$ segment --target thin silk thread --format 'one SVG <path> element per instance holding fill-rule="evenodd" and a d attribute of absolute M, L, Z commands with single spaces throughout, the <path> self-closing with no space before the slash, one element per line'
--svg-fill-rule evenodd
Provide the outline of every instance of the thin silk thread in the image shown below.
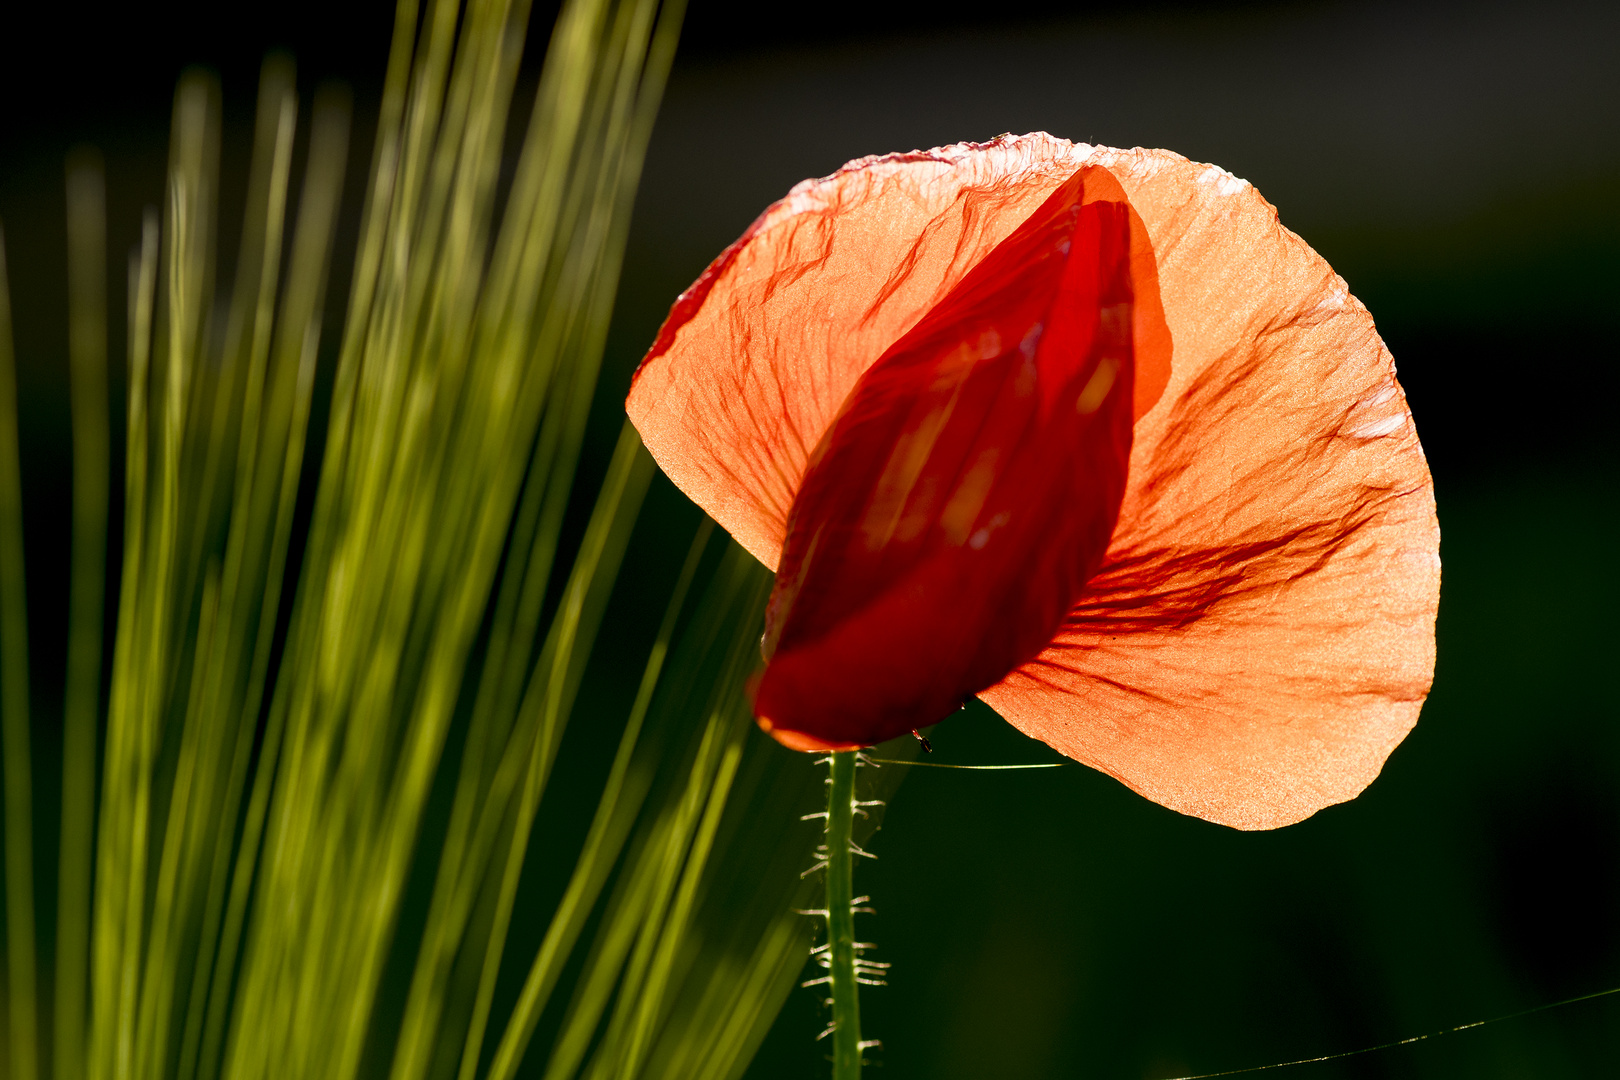
<path fill-rule="evenodd" d="M 1373 1046 L 1321 1056 L 1276 1063 L 1172 1078 L 1167 1080 L 1201 1080 L 1247 1074 L 1299 1065 L 1332 1061 L 1412 1044 L 1436 1037 L 1506 1021 L 1557 1008 L 1620 993 L 1620 986 L 1565 999 L 1561 1001 L 1540 1005 L 1495 1017 L 1475 1021 Z"/>
<path fill-rule="evenodd" d="M 1213 1080 L 1217 1078 L 1248 1074 L 1301 1065 L 1333 1061 L 1413 1044 L 1437 1037 L 1507 1021 L 1558 1008 L 1620 993 L 1620 986 L 1594 992 L 1501 1015 L 1367 1047 L 1320 1056 L 1275 1063 L 1171 1078 L 1166 1080 Z M 1066 763 L 1045 763 L 994 765 L 968 765 L 872 758 L 873 763 L 984 771 L 1057 768 Z"/>
<path fill-rule="evenodd" d="M 957 769 L 990 771 L 995 770 L 1043 769 L 1062 767 L 1064 763 L 1013 764 L 1005 765 L 968 765 L 937 763 L 932 762 L 869 758 L 873 763 Z"/>

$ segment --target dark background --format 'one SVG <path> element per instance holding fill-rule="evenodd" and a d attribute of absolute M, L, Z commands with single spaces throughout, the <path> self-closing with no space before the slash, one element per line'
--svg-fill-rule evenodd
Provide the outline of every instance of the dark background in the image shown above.
<path fill-rule="evenodd" d="M 894 973 L 863 999 L 875 1077 L 1163 1077 L 1257 1065 L 1380 1043 L 1620 985 L 1620 711 L 1615 684 L 1620 283 L 1620 8 L 1612 4 L 988 4 L 972 9 L 921 3 L 762 5 L 746 11 L 695 0 L 646 170 L 601 394 L 608 417 L 672 297 L 774 197 L 854 156 L 1041 129 L 1079 141 L 1167 147 L 1250 179 L 1367 303 L 1393 351 L 1436 477 L 1445 562 L 1436 689 L 1418 726 L 1364 797 L 1277 833 L 1243 834 L 1176 815 L 1079 766 L 1024 774 L 912 770 L 856 883 L 880 908 L 861 929 Z M 306 95 L 321 78 L 341 77 L 355 89 L 358 193 L 392 17 L 392 4 L 293 2 L 242 10 L 219 4 L 57 5 L 0 13 L 0 190 L 18 338 L 37 711 L 55 716 L 65 585 L 67 451 L 62 157 L 72 144 L 94 142 L 107 157 L 114 259 L 136 240 L 141 207 L 159 199 L 173 81 L 187 62 L 213 65 L 225 86 L 225 223 L 242 176 L 259 60 L 273 46 L 295 54 Z M 1620 995 L 1366 1056 L 1272 1073 L 1279 1077 L 1585 1077 L 1613 1075 L 1620 1052 Z M 762 1079 L 825 1076 L 816 992 L 796 990 L 750 1075 Z M 935 731 L 939 761 L 1044 761 L 1052 755 L 978 707 Z M 665 492 L 652 501 L 684 548 L 691 513 Z"/>

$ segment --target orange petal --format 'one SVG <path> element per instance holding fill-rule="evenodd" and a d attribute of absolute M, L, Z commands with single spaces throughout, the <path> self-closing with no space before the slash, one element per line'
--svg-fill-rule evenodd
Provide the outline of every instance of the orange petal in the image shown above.
<path fill-rule="evenodd" d="M 779 739 L 869 745 L 939 721 L 1046 646 L 1104 558 L 1125 486 L 1132 425 L 1130 219 L 1124 202 L 1090 200 L 1078 172 L 864 373 L 815 452 L 791 510 L 787 539 L 766 620 L 764 646 L 769 661 L 754 702 L 761 724 Z"/>
<path fill-rule="evenodd" d="M 805 182 L 763 215 L 678 302 L 634 383 L 627 407 L 653 454 L 675 482 L 768 565 L 776 566 L 790 508 L 810 455 L 862 373 L 1078 168 L 1108 169 L 1133 207 L 1132 274 L 1138 298 L 1163 296 L 1163 314 L 1139 301 L 1133 319 L 1137 372 L 1129 483 L 1109 556 L 1052 648 L 981 696 L 1023 730 L 1113 775 L 1167 807 L 1244 828 L 1281 826 L 1360 792 L 1413 723 L 1431 679 L 1439 559 L 1432 487 L 1390 360 L 1366 313 L 1322 260 L 1277 223 L 1275 213 L 1245 182 L 1163 151 L 1112 151 L 1036 135 L 853 162 L 827 179 Z"/>
<path fill-rule="evenodd" d="M 1246 181 L 1161 151 L 1101 152 L 1100 156 L 1144 219 L 1157 257 L 1165 316 L 1175 343 L 1171 377 L 1160 404 L 1136 424 L 1127 493 L 1108 558 L 1051 648 L 981 696 L 1017 727 L 1175 810 L 1241 828 L 1277 828 L 1360 793 L 1413 724 L 1431 683 L 1439 580 L 1438 533 L 1430 475 L 1389 356 L 1366 310 L 1320 257 L 1279 223 L 1275 212 Z"/>
<path fill-rule="evenodd" d="M 762 214 L 677 301 L 633 382 L 626 408 L 651 453 L 672 480 L 766 566 L 776 569 L 792 504 L 812 452 L 861 375 L 1086 162 L 1092 150 L 1043 134 L 860 159 L 824 179 L 804 181 Z M 1139 301 L 1133 315 L 1136 361 L 1136 414 L 1145 413 L 1168 380 L 1170 339 L 1157 303 L 1156 269 L 1141 221 L 1132 213 L 1132 270 Z M 1087 198 L 1120 198 L 1117 186 L 1103 170 L 1088 170 Z"/>

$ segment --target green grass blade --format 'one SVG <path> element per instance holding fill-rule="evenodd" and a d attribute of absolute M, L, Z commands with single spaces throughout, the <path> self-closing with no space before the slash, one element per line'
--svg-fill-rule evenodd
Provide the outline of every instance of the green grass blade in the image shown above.
<path fill-rule="evenodd" d="M 53 1071 L 58 1080 L 84 1080 L 88 988 L 90 900 L 94 823 L 97 734 L 100 698 L 110 463 L 108 400 L 105 194 L 101 163 L 93 152 L 78 152 L 69 159 L 67 177 L 70 330 L 69 347 L 73 451 L 73 538 L 67 669 L 64 708 L 63 777 L 60 842 L 55 993 Z"/>
<path fill-rule="evenodd" d="M 237 460 L 236 501 L 224 561 L 227 662 L 215 669 L 204 716 L 243 718 L 233 744 L 220 753 L 217 770 L 225 782 L 211 822 L 204 822 L 208 873 L 201 930 L 182 1035 L 178 1078 L 189 1080 L 196 1074 L 210 996 L 223 1001 L 224 993 L 213 991 L 216 940 L 225 980 L 233 970 L 241 919 L 227 920 L 224 940 L 219 939 L 237 820 L 252 748 L 252 736 L 269 664 L 309 414 L 324 283 L 341 189 L 348 120 L 346 97 L 327 93 L 317 98 L 310 153 L 275 339 L 267 348 L 268 368 L 250 371 L 245 402 L 263 417 L 250 431 L 245 424 Z M 250 815 L 239 858 L 251 866 L 257 852 L 257 824 L 263 817 Z"/>
<path fill-rule="evenodd" d="M 189 650 L 190 688 L 179 721 L 179 758 L 167 799 L 152 911 L 148 922 L 135 1057 L 163 1074 L 169 1069 L 177 1008 L 184 1008 L 189 987 L 180 981 L 189 930 L 206 901 L 213 840 L 220 820 L 234 821 L 236 806 L 225 801 L 234 743 L 251 738 L 251 715 L 244 734 L 240 703 L 223 700 L 219 687 L 239 665 L 240 639 L 235 623 L 240 564 L 230 544 L 224 568 L 212 549 L 217 517 L 230 506 L 233 539 L 249 528 L 257 535 L 269 532 L 262 523 L 245 521 L 241 508 L 252 487 L 238 480 L 235 500 L 222 484 L 235 466 L 251 468 L 260 425 L 260 384 L 269 349 L 270 327 L 280 260 L 296 108 L 290 65 L 273 59 L 265 69 L 244 239 L 222 363 L 210 379 L 198 379 L 190 467 L 181 469 L 194 488 L 185 497 L 181 531 L 189 551 L 175 572 L 180 597 L 191 591 L 186 584 L 202 567 L 206 580 L 194 645 L 177 644 L 177 664 Z M 190 618 L 189 605 L 176 611 L 176 629 Z M 234 452 L 232 435 L 239 433 L 246 453 Z"/>
<path fill-rule="evenodd" d="M 34 1080 L 38 1075 L 38 1039 L 32 849 L 32 803 L 27 631 L 20 466 L 18 443 L 16 375 L 3 235 L 0 231 L 0 735 L 4 782 L 6 913 L 8 972 L 10 1074 L 20 1080 Z"/>
<path fill-rule="evenodd" d="M 177 97 L 169 192 L 150 369 L 138 372 L 149 384 L 131 392 L 131 408 L 144 411 L 129 435 L 143 444 L 131 452 L 131 469 L 144 489 L 142 505 L 130 507 L 138 533 L 126 522 L 126 555 L 121 608 L 131 613 L 130 627 L 121 626 L 115 656 L 104 773 L 97 884 L 94 965 L 96 1027 L 92 1039 L 92 1076 L 123 1075 L 133 1068 L 142 1006 L 140 988 L 153 836 L 159 836 L 166 793 L 153 782 L 162 749 L 171 690 L 180 678 L 188 625 L 184 582 L 201 578 L 180 559 L 186 530 L 183 497 L 189 478 L 183 454 L 194 379 L 207 329 L 205 314 L 212 302 L 212 244 L 215 171 L 217 167 L 217 110 L 212 85 L 198 75 L 183 80 Z"/>
<path fill-rule="evenodd" d="M 611 1025 L 623 1029 L 634 1015 L 635 1003 L 650 971 L 657 982 L 658 934 L 673 906 L 681 923 L 682 870 L 702 865 L 717 775 L 723 779 L 731 770 L 725 759 L 739 722 L 743 675 L 752 668 L 758 618 L 764 599 L 757 563 L 732 545 L 670 668 L 671 683 L 661 690 L 652 739 L 638 750 L 642 764 L 630 774 L 660 771 L 669 738 L 697 743 L 674 760 L 687 762 L 663 781 L 664 792 L 632 845 L 549 1060 L 547 1077 L 572 1077 L 597 1037 L 598 1027 L 621 983 L 630 988 L 615 1006 Z M 568 907 L 569 898 L 600 888 L 602 870 L 583 858 L 533 966 L 494 1058 L 489 1076 L 503 1080 L 513 1074 L 540 1016 L 557 971 L 578 932 L 581 907 Z M 709 718 L 693 732 L 687 722 L 694 713 Z M 597 823 L 609 820 L 600 806 Z"/>
<path fill-rule="evenodd" d="M 669 852 L 677 883 L 665 909 L 650 911 L 625 976 L 617 1006 L 587 1074 L 594 1078 L 641 1076 L 644 1062 L 669 1010 L 670 992 L 690 957 L 688 937 L 727 805 L 749 737 L 754 734 L 745 688 L 748 675 L 757 667 L 756 616 L 765 596 L 764 582 L 747 559 L 736 559 L 732 568 L 740 586 L 738 611 L 745 616 L 737 623 L 725 660 L 712 689 L 711 722 L 722 734 L 723 750 L 712 777 L 693 775 L 682 802 L 687 806 L 703 801 L 703 812 L 684 851 Z"/>
<path fill-rule="evenodd" d="M 265 846 L 235 995 L 226 1073 L 349 1076 L 358 1069 L 424 808 L 465 682 L 469 652 L 489 602 L 525 475 L 538 475 L 540 518 L 566 504 L 600 354 L 616 259 L 612 219 L 627 203 L 620 169 L 629 123 L 585 124 L 578 117 L 622 114 L 609 93 L 642 58 L 632 46 L 615 56 L 589 49 L 554 78 L 585 90 L 563 123 L 577 149 L 533 169 L 558 195 L 556 206 L 536 208 L 517 184 L 495 248 L 516 251 L 540 218 L 557 224 L 527 280 L 497 256 L 487 286 L 483 269 L 504 125 L 527 13 L 523 4 L 474 4 L 459 23 L 457 4 L 432 5 L 405 87 L 388 90 L 398 104 L 399 130 L 383 129 L 369 217 L 387 243 L 362 239 L 362 267 L 334 396 L 334 437 L 330 438 L 278 695 L 285 721 L 265 823 Z M 560 729 L 582 667 L 572 646 L 551 649 L 555 672 L 527 710 L 546 737 L 522 736 L 543 749 Z M 495 293 L 515 301 L 517 331 L 490 316 Z M 605 4 L 577 3 L 584 25 L 600 25 Z M 544 564 L 515 575 L 543 582 Z M 632 455 L 642 486 L 651 468 Z M 545 453 L 526 467 L 536 439 Z"/>
<path fill-rule="evenodd" d="M 646 792 L 646 770 L 632 775 L 631 763 L 668 654 L 676 623 L 715 525 L 705 517 L 696 534 L 675 585 L 643 673 L 640 685 L 577 863 L 523 987 L 514 1012 L 497 1049 L 492 1076 L 511 1071 L 522 1056 L 535 1023 L 559 975 L 561 962 L 568 955 L 625 841 Z"/>
<path fill-rule="evenodd" d="M 510 1078 L 593 917 L 602 914 L 549 1059 L 554 1076 L 734 1073 L 758 1041 L 804 933 L 783 907 L 798 885 L 792 867 L 738 885 L 733 868 L 761 856 L 749 815 L 795 808 L 786 755 L 752 730 L 744 693 L 769 576 L 735 546 L 705 572 L 708 522 L 681 570 L 572 873 L 511 1016 L 496 991 L 529 862 L 530 839 L 559 823 L 538 816 L 583 682 L 594 673 L 593 648 L 654 467 L 627 424 L 599 491 L 574 491 L 635 190 L 685 5 L 647 0 L 569 0 L 559 17 L 502 214 L 494 213 L 529 0 L 401 2 L 311 520 L 297 583 L 285 582 L 311 407 L 322 298 L 342 180 L 346 113 L 330 96 L 318 100 L 303 188 L 294 196 L 295 83 L 289 61 L 266 62 L 237 268 L 225 304 L 212 297 L 219 115 L 211 82 L 189 75 L 178 91 L 166 208 L 132 261 L 125 538 L 88 937 L 90 1021 L 61 1009 L 59 1033 L 80 1030 L 84 1078 L 349 1080 L 389 1068 L 394 1080 L 477 1080 L 493 1025 L 491 1076 Z M 66 766 L 64 816 L 72 836 L 90 836 L 92 797 L 72 777 Z M 384 973 L 415 960 L 404 1016 L 379 1011 Z M 436 784 L 451 805 L 443 846 L 424 848 L 422 828 Z M 93 349 L 75 346 L 75 422 L 88 436 L 107 422 L 77 416 Z M 83 907 L 87 867 L 63 866 L 62 911 Z M 434 881 L 425 921 L 399 923 L 414 882 Z M 77 284 L 76 325 L 92 326 L 97 300 Z M 76 714 L 94 737 L 96 692 L 92 679 Z M 681 629 L 686 592 L 708 576 L 704 600 Z M 717 932 L 718 895 L 748 914 Z M 84 547 L 97 537 L 93 508 L 75 518 Z M 596 508 L 577 542 L 567 524 L 587 504 Z M 76 569 L 75 598 L 98 583 Z M 272 643 L 291 614 L 279 666 Z"/>
<path fill-rule="evenodd" d="M 806 964 L 812 934 L 824 924 L 822 918 L 797 914 L 798 910 L 822 906 L 822 881 L 800 872 L 817 860 L 810 852 L 822 835 L 817 812 L 826 810 L 825 771 L 805 755 L 787 751 L 757 731 L 752 730 L 691 923 L 684 934 L 669 997 L 670 1005 L 640 1075 L 673 1080 L 733 1080 L 742 1074 Z M 881 821 L 881 804 L 903 780 L 905 769 L 868 768 L 858 771 L 857 783 L 865 815 L 856 817 L 853 830 L 856 843 L 864 845 Z M 886 755 L 904 759 L 916 753 L 916 742 L 908 736 L 884 746 Z M 824 988 L 795 991 L 825 995 Z M 756 565 L 753 570 L 768 582 L 764 569 Z M 803 1033 L 808 1049 L 814 1032 Z"/>
<path fill-rule="evenodd" d="M 633 426 L 626 422 L 579 553 L 552 630 L 549 673 L 544 666 L 545 689 L 529 696 L 544 699 L 544 710 L 533 746 L 506 861 L 459 1074 L 459 1080 L 473 1080 L 480 1058 L 489 1012 L 533 822 L 583 668 L 583 658 L 588 656 L 643 496 L 655 469 Z"/>
<path fill-rule="evenodd" d="M 147 546 L 145 535 L 150 465 L 150 371 L 159 256 L 159 227 L 155 215 L 148 213 L 143 223 L 142 243 L 129 262 L 129 373 L 126 475 L 126 512 L 123 570 L 109 713 L 115 714 L 135 708 L 135 670 L 138 660 L 137 640 L 141 623 L 139 603 L 147 591 L 141 575 Z M 92 1022 L 88 1047 L 87 1072 L 93 1077 L 111 1077 L 117 1066 L 124 922 L 120 917 L 122 899 L 129 888 L 129 864 L 127 842 L 128 804 L 134 785 L 128 782 L 127 735 L 110 720 L 103 760 L 103 789 L 97 840 L 97 864 L 92 909 Z"/>
<path fill-rule="evenodd" d="M 597 1037 L 601 1018 L 612 1004 L 621 979 L 630 985 L 629 995 L 622 1001 L 633 1001 L 650 959 L 650 950 L 679 879 L 679 871 L 704 804 L 703 795 L 722 753 L 725 721 L 718 711 L 711 713 L 689 769 L 687 782 L 659 810 L 644 842 L 631 852 L 628 881 L 613 898 L 545 1073 L 546 1080 L 565 1080 L 575 1075 Z M 623 1034 L 623 1010 L 616 1010 L 603 1041 L 610 1049 Z M 492 1080 L 506 1080 L 506 1075 L 492 1068 Z"/>
<path fill-rule="evenodd" d="M 680 881 L 663 928 L 650 957 L 646 977 L 623 1026 L 629 1038 L 614 1052 L 618 1059 L 611 1069 L 603 1068 L 602 1076 L 634 1077 L 640 1074 L 640 1067 L 663 1013 L 675 963 L 679 954 L 727 800 L 739 766 L 749 719 L 745 710 L 728 709 L 732 723 L 723 755 L 713 777 L 706 784 L 706 806 L 683 865 Z"/>

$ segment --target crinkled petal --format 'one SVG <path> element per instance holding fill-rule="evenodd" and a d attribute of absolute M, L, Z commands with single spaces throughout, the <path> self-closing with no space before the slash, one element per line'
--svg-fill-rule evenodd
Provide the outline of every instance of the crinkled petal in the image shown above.
<path fill-rule="evenodd" d="M 1414 722 L 1431 680 L 1439 569 L 1432 485 L 1388 352 L 1344 284 L 1243 180 L 1163 151 L 1113 151 L 1037 135 L 855 162 L 831 177 L 801 185 L 764 215 L 679 301 L 632 388 L 629 412 L 669 476 L 767 564 L 774 567 L 805 462 L 861 373 L 1081 165 L 1103 165 L 1120 184 L 1147 237 L 1132 250 L 1153 263 L 1132 269 L 1139 296 L 1146 276 L 1156 272 L 1163 317 L 1138 304 L 1136 415 L 1128 483 L 1109 554 L 1050 648 L 981 696 L 1019 728 L 1176 810 L 1246 829 L 1282 826 L 1362 791 Z"/>
<path fill-rule="evenodd" d="M 811 455 L 861 375 L 1085 163 L 1094 149 L 1041 135 L 859 159 L 826 178 L 805 181 L 768 209 L 678 299 L 633 382 L 626 409 L 648 448 L 671 480 L 768 567 L 777 568 L 790 510 Z M 1135 410 L 1139 416 L 1155 400 L 1168 379 L 1170 338 L 1158 305 L 1155 263 L 1141 221 L 1132 211 L 1132 269 L 1139 301 L 1133 314 L 1136 360 Z M 1107 178 L 1092 183 L 1100 195 Z"/>
<path fill-rule="evenodd" d="M 1111 170 L 1146 223 L 1156 255 L 1167 322 L 1175 343 L 1170 380 L 1160 403 L 1136 425 L 1127 493 L 1107 559 L 1050 649 L 981 696 L 1017 727 L 1175 810 L 1241 828 L 1273 828 L 1362 792 L 1415 722 L 1432 677 L 1439 578 L 1438 531 L 1429 472 L 1390 357 L 1367 312 L 1319 255 L 1278 223 L 1274 209 L 1243 180 L 1163 151 L 1103 152 L 1093 159 Z"/>
<path fill-rule="evenodd" d="M 863 375 L 813 455 L 791 511 L 787 539 L 765 624 L 766 669 L 753 705 L 763 727 L 794 748 L 832 749 L 872 744 L 939 721 L 1047 646 L 1106 554 L 1126 482 L 1132 423 L 1130 216 L 1123 200 L 1096 199 L 1085 182 L 1089 173 L 1114 195 L 1119 189 L 1101 170 L 1080 170 Z"/>

